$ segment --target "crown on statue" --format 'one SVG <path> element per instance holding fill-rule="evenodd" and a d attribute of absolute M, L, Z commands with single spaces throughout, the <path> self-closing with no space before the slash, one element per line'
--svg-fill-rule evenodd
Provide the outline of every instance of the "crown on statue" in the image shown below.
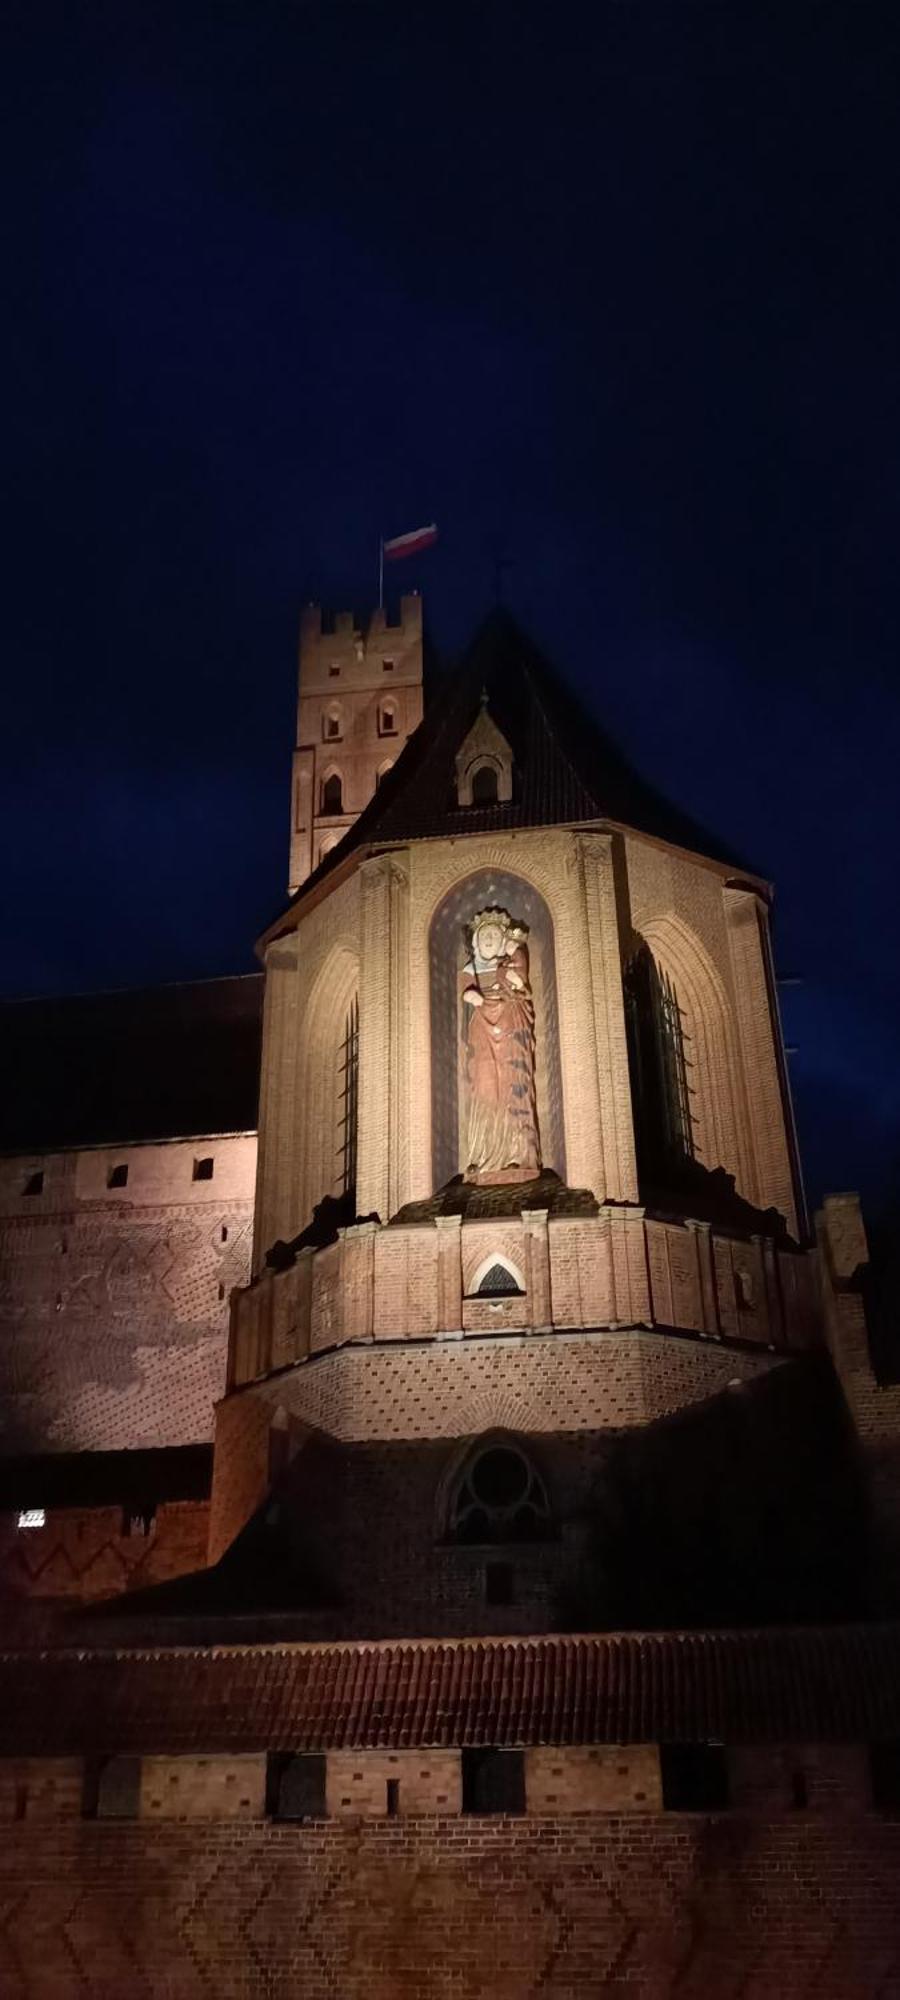
<path fill-rule="evenodd" d="M 527 936 L 528 927 L 514 919 L 507 910 L 499 906 L 485 906 L 474 915 L 467 927 L 470 949 L 487 961 L 494 961 L 506 955 Z"/>

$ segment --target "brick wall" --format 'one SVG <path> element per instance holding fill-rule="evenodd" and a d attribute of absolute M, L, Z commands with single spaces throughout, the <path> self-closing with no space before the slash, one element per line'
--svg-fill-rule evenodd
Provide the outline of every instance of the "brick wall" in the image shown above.
<path fill-rule="evenodd" d="M 255 1135 L 242 1135 L 8 1159 L 0 1164 L 0 1451 L 9 1454 L 149 1448 L 198 1442 L 211 1437 L 213 1403 L 224 1387 L 229 1291 L 247 1280 L 256 1150 Z M 212 1179 L 194 1179 L 194 1164 L 211 1158 Z M 117 1168 L 127 1170 L 124 1185 L 108 1185 Z M 27 1193 L 37 1174 L 44 1176 L 39 1192 Z"/>
<path fill-rule="evenodd" d="M 387 1817 L 389 1784 L 397 1787 L 392 1809 L 399 1816 L 415 1817 L 458 1813 L 461 1808 L 461 1762 L 459 1752 L 426 1750 L 375 1753 L 333 1752 L 327 1756 L 327 1814 L 330 1819 Z"/>
<path fill-rule="evenodd" d="M 237 1428 L 240 1419 L 229 1410 L 249 1398 L 261 1398 L 342 1439 L 466 1437 L 498 1425 L 524 1432 L 628 1427 L 654 1421 L 718 1392 L 733 1381 L 749 1380 L 779 1364 L 779 1357 L 635 1331 L 525 1336 L 510 1335 L 400 1346 L 347 1347 L 241 1391 L 219 1408 Z"/>
<path fill-rule="evenodd" d="M 19 1529 L 16 1514 L 0 1516 L 0 1593 L 18 1598 L 78 1599 L 87 1602 L 111 1597 L 124 1590 L 142 1588 L 204 1566 L 207 1556 L 210 1504 L 205 1501 L 162 1502 L 146 1534 L 124 1532 L 122 1507 L 48 1508 L 43 1527 Z"/>
<path fill-rule="evenodd" d="M 900 1824 L 870 1819 L 828 1822 L 801 1813 L 756 1819 L 667 1815 L 644 1811 L 594 1817 L 365 1819 L 300 1826 L 247 1823 L 21 1824 L 0 1849 L 0 1987 L 6 2000 L 118 2000 L 126 1991 L 164 2000 L 246 2000 L 263 1992 L 280 2000 L 443 2000 L 525 2000 L 530 1994 L 575 2000 L 618 1991 L 654 2000 L 750 1995 L 759 2000 L 813 1992 L 830 2000 L 894 1993 L 900 1938 Z"/>

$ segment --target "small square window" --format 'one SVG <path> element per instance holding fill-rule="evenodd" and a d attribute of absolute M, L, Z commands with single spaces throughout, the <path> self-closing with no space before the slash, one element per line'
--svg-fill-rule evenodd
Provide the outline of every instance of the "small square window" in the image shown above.
<path fill-rule="evenodd" d="M 212 1155 L 201 1158 L 195 1158 L 193 1165 L 193 1172 L 192 1177 L 194 1182 L 203 1181 L 212 1181 L 214 1169 L 214 1161 Z"/>
<path fill-rule="evenodd" d="M 281 1820 L 321 1819 L 326 1817 L 326 1757 L 320 1754 L 294 1755 L 287 1753 L 272 1753 L 267 1760 L 267 1812 L 270 1817 Z"/>
<path fill-rule="evenodd" d="M 659 1747 L 664 1809 L 691 1812 L 725 1811 L 729 1804 L 729 1790 L 726 1754 L 723 1745 L 701 1744 L 664 1744 Z"/>
<path fill-rule="evenodd" d="M 115 1756 L 98 1761 L 92 1759 L 86 1767 L 83 1800 L 83 1815 L 88 1818 L 109 1819 L 135 1819 L 139 1817 L 141 1780 L 141 1758 L 133 1756 Z"/>
<path fill-rule="evenodd" d="M 26 1178 L 23 1189 L 23 1195 L 28 1196 L 40 1195 L 44 1188 L 44 1171 L 39 1169 L 32 1172 Z"/>
<path fill-rule="evenodd" d="M 328 670 L 330 678 L 337 678 L 340 674 L 340 667 L 335 664 L 330 665 Z"/>
<path fill-rule="evenodd" d="M 524 1756 L 521 1751 L 509 1751 L 487 1748 L 462 1751 L 463 1812 L 474 1814 L 520 1814 L 525 1812 L 525 1789 Z"/>
<path fill-rule="evenodd" d="M 393 659 L 383 659 L 383 671 L 387 673 L 393 672 L 395 663 Z"/>
<path fill-rule="evenodd" d="M 128 1185 L 129 1167 L 124 1163 L 118 1163 L 110 1168 L 107 1175 L 107 1185 L 108 1189 L 123 1188 Z"/>

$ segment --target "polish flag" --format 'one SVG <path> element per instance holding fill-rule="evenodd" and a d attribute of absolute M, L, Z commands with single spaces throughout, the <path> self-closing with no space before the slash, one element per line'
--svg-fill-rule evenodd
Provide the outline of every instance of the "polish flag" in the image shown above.
<path fill-rule="evenodd" d="M 433 523 L 382 543 L 383 556 L 388 560 L 399 560 L 417 553 L 431 546 L 436 542 L 438 533 L 437 525 Z"/>

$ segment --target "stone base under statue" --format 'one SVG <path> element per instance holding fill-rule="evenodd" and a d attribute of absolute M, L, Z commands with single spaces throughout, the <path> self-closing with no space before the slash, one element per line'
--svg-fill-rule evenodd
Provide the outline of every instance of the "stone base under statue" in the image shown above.
<path fill-rule="evenodd" d="M 480 1186 L 487 1186 L 526 1183 L 535 1179 L 539 1170 L 532 1166 L 511 1166 L 502 1170 L 467 1170 L 464 1179 L 467 1183 Z"/>

